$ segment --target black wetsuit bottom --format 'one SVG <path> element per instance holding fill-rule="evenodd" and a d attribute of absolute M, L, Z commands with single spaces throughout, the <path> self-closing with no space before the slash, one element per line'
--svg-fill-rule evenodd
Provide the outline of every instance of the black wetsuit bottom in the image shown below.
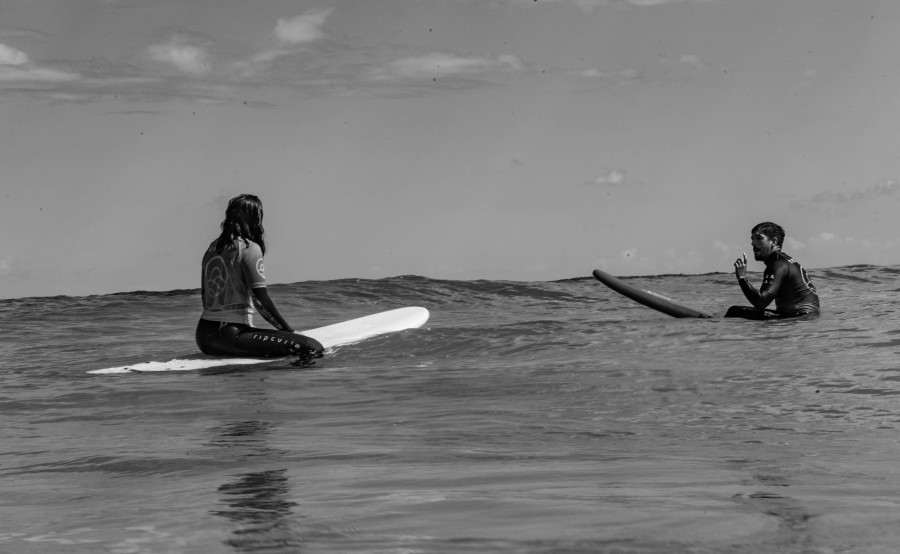
<path fill-rule="evenodd" d="M 196 342 L 202 353 L 210 355 L 260 357 L 274 357 L 297 356 L 304 358 L 321 357 L 322 345 L 315 340 L 296 333 L 285 331 L 261 329 L 238 323 L 210 321 L 200 318 L 195 333 Z"/>
<path fill-rule="evenodd" d="M 780 313 L 772 310 L 760 309 L 744 306 L 730 306 L 724 316 L 726 318 L 740 318 L 754 320 L 762 320 L 779 319 L 794 318 L 806 316 L 813 317 L 820 315 L 816 312 L 801 311 L 789 313 Z"/>

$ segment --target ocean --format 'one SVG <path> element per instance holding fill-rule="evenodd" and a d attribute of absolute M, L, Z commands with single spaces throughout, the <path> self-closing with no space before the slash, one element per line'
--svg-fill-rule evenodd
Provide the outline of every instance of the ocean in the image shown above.
<path fill-rule="evenodd" d="M 194 354 L 193 333 L 200 305 L 199 290 L 0 300 L 0 437 L 0 552 L 19 553 L 641 553 L 895 553 L 900 545 L 900 267 L 850 266 L 809 271 L 822 299 L 823 316 L 814 320 L 772 321 L 673 319 L 619 296 L 589 276 L 551 282 L 455 281 L 408 276 L 374 280 L 346 279 L 270 286 L 271 296 L 297 329 L 317 327 L 397 307 L 425 306 L 432 314 L 424 327 L 339 348 L 310 367 L 294 368 L 285 360 L 199 371 L 92 376 L 87 370 Z M 722 313 L 731 304 L 746 304 L 732 274 L 635 276 L 626 280 L 704 311 Z"/>

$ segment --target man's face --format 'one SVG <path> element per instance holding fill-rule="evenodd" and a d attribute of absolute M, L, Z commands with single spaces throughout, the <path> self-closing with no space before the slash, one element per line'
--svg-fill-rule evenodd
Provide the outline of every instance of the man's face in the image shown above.
<path fill-rule="evenodd" d="M 751 233 L 751 245 L 755 260 L 759 261 L 763 261 L 769 257 L 777 248 L 774 242 L 767 236 L 761 233 Z"/>

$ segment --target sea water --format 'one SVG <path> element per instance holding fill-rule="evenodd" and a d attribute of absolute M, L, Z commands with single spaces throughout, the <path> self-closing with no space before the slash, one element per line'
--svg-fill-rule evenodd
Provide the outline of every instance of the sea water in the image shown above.
<path fill-rule="evenodd" d="M 272 296 L 293 326 L 312 328 L 397 307 L 425 306 L 432 314 L 425 327 L 340 348 L 308 368 L 295 368 L 285 361 L 201 371 L 111 375 L 87 375 L 93 369 L 194 354 L 193 331 L 199 312 L 199 291 L 139 292 L 87 297 L 24 298 L 0 301 L 0 552 L 21 553 L 456 553 L 894 553 L 900 546 L 900 267 L 852 266 L 811 271 L 822 300 L 823 316 L 813 321 L 677 320 L 632 302 L 589 277 L 552 282 L 448 281 L 409 276 L 377 280 L 352 279 L 271 286 Z M 732 274 L 637 276 L 628 281 L 705 311 L 720 313 L 731 304 L 746 304 Z"/>

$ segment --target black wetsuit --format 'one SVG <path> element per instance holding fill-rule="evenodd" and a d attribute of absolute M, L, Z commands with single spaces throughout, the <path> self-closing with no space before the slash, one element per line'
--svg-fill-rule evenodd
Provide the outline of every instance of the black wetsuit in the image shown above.
<path fill-rule="evenodd" d="M 789 256 L 781 251 L 775 251 L 765 262 L 766 266 L 762 285 L 758 291 L 750 284 L 748 279 L 742 278 L 738 281 L 745 296 L 754 307 L 731 306 L 724 317 L 739 317 L 751 319 L 766 319 L 818 315 L 820 311 L 819 299 L 815 288 L 803 267 Z M 776 307 L 774 311 L 765 309 L 774 299 Z"/>
<path fill-rule="evenodd" d="M 304 358 L 321 356 L 318 351 L 321 347 L 313 340 L 297 333 L 279 330 L 260 329 L 241 323 L 212 321 L 200 319 L 196 329 L 195 338 L 198 346 L 203 353 L 211 355 L 262 357 L 300 356 Z"/>

